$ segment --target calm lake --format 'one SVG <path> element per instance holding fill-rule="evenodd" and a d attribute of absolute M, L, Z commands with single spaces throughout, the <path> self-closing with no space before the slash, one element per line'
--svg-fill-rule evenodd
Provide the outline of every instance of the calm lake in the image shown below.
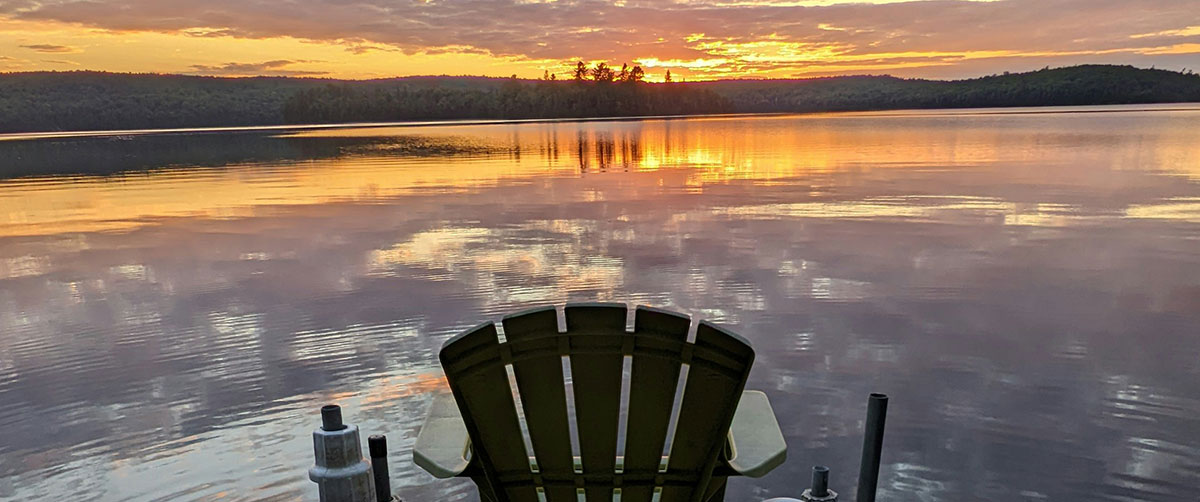
<path fill-rule="evenodd" d="M 432 394 L 446 387 L 436 355 L 443 340 L 472 325 L 532 306 L 599 300 L 668 307 L 728 326 L 753 341 L 758 354 L 748 387 L 768 393 L 789 442 L 788 463 L 764 478 L 731 480 L 729 502 L 800 495 L 814 463 L 832 467 L 831 488 L 853 495 L 868 392 L 891 395 L 879 495 L 885 501 L 1056 500 L 1196 501 L 1200 486 L 1200 105 L 946 111 L 101 136 L 0 140 L 0 498 L 8 500 L 316 500 L 315 485 L 306 480 L 319 405 L 337 401 L 353 424 L 389 437 L 393 486 L 408 502 L 478 500 L 470 482 L 436 480 L 411 464 L 410 450 Z"/>

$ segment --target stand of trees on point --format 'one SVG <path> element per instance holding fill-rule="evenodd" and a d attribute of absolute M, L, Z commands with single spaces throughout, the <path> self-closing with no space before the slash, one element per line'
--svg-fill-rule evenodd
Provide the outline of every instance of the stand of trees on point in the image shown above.
<path fill-rule="evenodd" d="M 431 87 L 400 84 L 392 85 L 365 86 L 348 83 L 330 85 L 298 92 L 284 104 L 284 119 L 293 123 L 309 123 L 438 119 L 498 118 L 506 119 L 666 115 L 721 113 L 733 111 L 728 100 L 709 90 L 679 85 L 646 83 L 643 68 L 625 64 L 618 70 L 601 61 L 591 68 L 581 61 L 574 67 L 572 80 L 560 79 L 547 71 L 541 80 L 525 81 L 513 77 L 495 87 Z"/>

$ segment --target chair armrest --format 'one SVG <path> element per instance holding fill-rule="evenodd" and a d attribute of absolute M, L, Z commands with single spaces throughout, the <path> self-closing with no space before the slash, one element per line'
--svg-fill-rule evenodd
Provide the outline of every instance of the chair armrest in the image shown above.
<path fill-rule="evenodd" d="M 786 443 L 767 396 L 762 391 L 745 391 L 742 395 L 737 407 L 729 432 L 730 458 L 727 462 L 730 468 L 738 474 L 751 477 L 761 477 L 780 465 L 786 460 Z"/>
<path fill-rule="evenodd" d="M 445 392 L 435 396 L 423 426 L 418 434 L 413 451 L 413 459 L 416 464 L 437 478 L 451 478 L 462 474 L 468 467 L 469 436 L 453 395 Z"/>

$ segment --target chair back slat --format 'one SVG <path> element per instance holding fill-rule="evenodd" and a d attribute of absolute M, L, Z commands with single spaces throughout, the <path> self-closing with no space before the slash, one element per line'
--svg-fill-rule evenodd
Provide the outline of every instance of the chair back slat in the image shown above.
<path fill-rule="evenodd" d="M 527 311 L 506 317 L 502 321 L 505 337 L 510 345 L 514 371 L 528 430 L 539 470 L 538 477 L 562 480 L 569 480 L 574 476 L 568 417 L 558 328 L 557 313 L 554 306 Z M 551 502 L 576 502 L 576 489 L 568 484 L 545 484 L 546 497 Z"/>
<path fill-rule="evenodd" d="M 620 414 L 623 360 L 622 345 L 628 336 L 625 332 L 627 307 L 622 304 L 568 304 L 564 310 L 571 348 L 570 360 L 583 470 L 584 474 L 614 474 L 615 470 Z M 612 502 L 613 483 L 585 483 L 587 501 L 600 500 Z"/>
<path fill-rule="evenodd" d="M 624 465 L 626 473 L 639 476 L 652 475 L 658 471 L 668 430 L 681 367 L 680 350 L 686 342 L 691 319 L 675 313 L 639 306 L 634 314 L 635 354 L 632 361 L 632 368 Z M 622 501 L 649 502 L 653 494 L 654 483 L 637 483 L 622 489 Z M 648 353 L 660 353 L 665 357 L 651 357 Z"/>
<path fill-rule="evenodd" d="M 512 501 L 537 501 L 534 485 L 502 484 L 499 479 L 529 474 L 528 459 L 505 367 L 500 355 L 496 329 L 493 323 L 486 323 L 451 339 L 444 345 L 439 357 L 473 443 L 478 445 L 471 450 L 483 471 L 482 477 L 489 486 L 481 486 L 481 490 L 493 491 L 494 495 Z"/>
<path fill-rule="evenodd" d="M 505 344 L 498 341 L 496 327 L 489 322 L 454 338 L 443 346 L 440 357 L 472 442 L 473 476 L 485 499 L 494 502 L 536 502 L 541 488 L 548 502 L 576 502 L 579 487 L 588 501 L 613 501 L 614 488 L 621 488 L 621 502 L 652 502 L 657 488 L 661 490 L 659 502 L 718 502 L 723 496 L 725 479 L 712 476 L 727 441 L 726 436 L 755 354 L 747 342 L 738 336 L 707 323 L 699 324 L 694 344 L 687 341 L 690 319 L 682 314 L 638 306 L 632 334 L 625 330 L 627 309 L 621 304 L 569 304 L 565 309 L 566 333 L 559 332 L 557 313 L 553 307 L 533 310 L 503 318 Z M 561 357 L 569 357 L 582 472 L 577 471 L 572 453 L 569 412 Z M 623 463 L 619 473 L 617 463 L 624 357 L 632 357 Z M 538 469 L 531 471 L 505 365 L 512 365 Z M 689 368 L 666 471 L 659 471 L 683 363 Z"/>
<path fill-rule="evenodd" d="M 726 437 L 754 358 L 754 353 L 748 342 L 737 335 L 703 321 L 698 327 L 686 384 L 670 454 L 668 473 L 688 477 L 694 473 L 698 476 L 698 484 L 665 486 L 660 502 L 700 502 L 704 494 L 698 491 L 706 488 L 717 460 L 726 444 Z"/>

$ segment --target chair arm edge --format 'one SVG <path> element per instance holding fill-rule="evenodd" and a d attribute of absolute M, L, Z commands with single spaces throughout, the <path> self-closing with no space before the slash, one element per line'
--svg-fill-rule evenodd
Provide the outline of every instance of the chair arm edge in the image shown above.
<path fill-rule="evenodd" d="M 468 456 L 470 439 L 465 425 L 452 394 L 442 393 L 435 395 L 424 423 L 419 432 L 412 451 L 414 463 L 436 478 L 445 479 L 462 475 L 471 462 Z"/>
<path fill-rule="evenodd" d="M 756 478 L 764 476 L 780 465 L 786 460 L 787 448 L 785 440 L 768 398 L 764 392 L 751 390 L 743 392 L 730 427 L 729 438 L 731 456 L 726 462 L 733 471 L 740 475 Z"/>

